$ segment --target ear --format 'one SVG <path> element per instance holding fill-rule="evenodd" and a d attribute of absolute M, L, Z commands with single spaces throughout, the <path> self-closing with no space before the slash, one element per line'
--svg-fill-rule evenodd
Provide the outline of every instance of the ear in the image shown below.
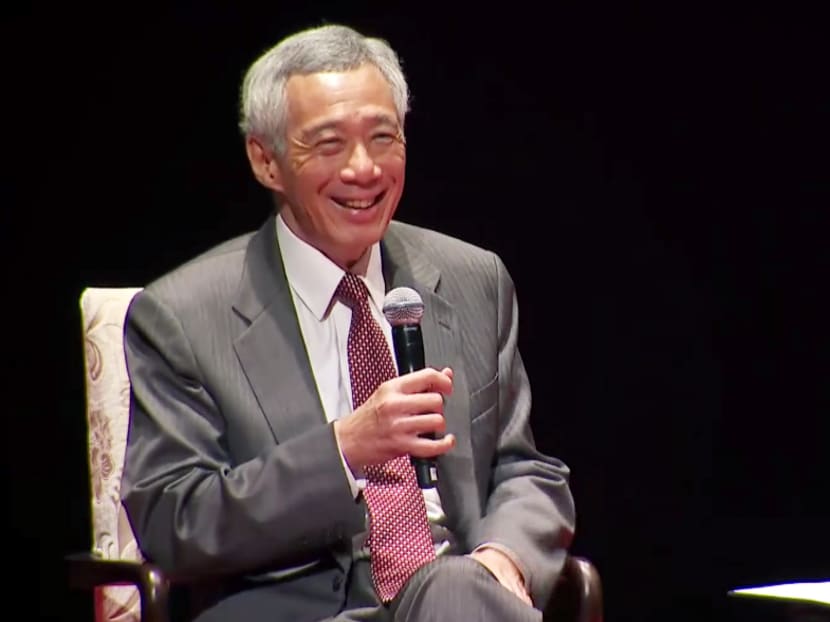
<path fill-rule="evenodd" d="M 256 138 L 252 136 L 247 136 L 245 143 L 247 156 L 253 173 L 256 179 L 264 186 L 276 192 L 282 192 L 283 188 L 283 181 L 278 161 L 270 148 L 266 147 Z"/>

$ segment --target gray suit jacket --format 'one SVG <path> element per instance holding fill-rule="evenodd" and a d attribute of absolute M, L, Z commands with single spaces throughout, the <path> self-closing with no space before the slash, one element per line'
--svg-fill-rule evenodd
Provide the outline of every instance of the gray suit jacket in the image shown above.
<path fill-rule="evenodd" d="M 332 426 L 326 422 L 282 265 L 272 215 L 258 232 L 224 243 L 149 285 L 133 301 L 126 317 L 125 346 L 131 385 L 131 418 L 122 491 L 123 499 L 143 553 L 172 573 L 233 584 L 230 577 L 268 585 L 275 610 L 304 610 L 310 620 L 332 615 L 344 605 L 344 577 L 352 561 L 352 540 L 365 530 L 363 502 L 353 498 L 339 457 Z M 435 232 L 393 221 L 381 245 L 386 287 L 409 286 L 420 292 L 426 306 L 422 325 L 427 365 L 454 369 L 454 391 L 444 407 L 448 431 L 456 435 L 457 447 L 438 460 L 440 497 L 460 554 L 485 541 L 502 543 L 518 555 L 536 605 L 546 603 L 574 531 L 574 511 L 565 464 L 537 452 L 529 425 L 530 390 L 517 345 L 517 308 L 512 281 L 497 255 Z"/>

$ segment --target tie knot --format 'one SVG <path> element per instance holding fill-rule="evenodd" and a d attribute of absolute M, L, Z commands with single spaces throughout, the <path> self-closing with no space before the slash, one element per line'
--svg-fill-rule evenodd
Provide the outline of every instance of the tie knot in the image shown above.
<path fill-rule="evenodd" d="M 368 299 L 368 291 L 365 285 L 359 277 L 352 273 L 346 272 L 339 284 L 335 293 L 335 296 L 352 308 L 359 307 Z"/>

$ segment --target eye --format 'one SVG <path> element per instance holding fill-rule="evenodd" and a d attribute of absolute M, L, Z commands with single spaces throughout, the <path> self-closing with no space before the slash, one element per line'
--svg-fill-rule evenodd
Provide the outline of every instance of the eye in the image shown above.
<path fill-rule="evenodd" d="M 324 139 L 320 140 L 315 143 L 315 148 L 322 153 L 328 155 L 339 153 L 342 150 L 344 142 L 341 138 L 334 137 Z"/>
<path fill-rule="evenodd" d="M 382 144 L 391 144 L 397 140 L 397 135 L 389 132 L 378 132 L 372 136 L 373 143 Z"/>

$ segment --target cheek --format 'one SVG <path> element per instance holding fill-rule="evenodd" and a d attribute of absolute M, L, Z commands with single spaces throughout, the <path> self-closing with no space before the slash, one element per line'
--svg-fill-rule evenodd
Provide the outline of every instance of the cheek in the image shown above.
<path fill-rule="evenodd" d="M 298 193 L 302 195 L 306 201 L 323 200 L 328 193 L 328 189 L 337 180 L 337 173 L 331 167 L 327 167 L 317 164 L 314 166 L 307 166 L 298 180 L 297 187 Z"/>
<path fill-rule="evenodd" d="M 405 153 L 402 149 L 400 154 L 391 154 L 385 163 L 384 167 L 388 175 L 398 182 L 402 181 L 404 177 L 406 160 Z"/>

